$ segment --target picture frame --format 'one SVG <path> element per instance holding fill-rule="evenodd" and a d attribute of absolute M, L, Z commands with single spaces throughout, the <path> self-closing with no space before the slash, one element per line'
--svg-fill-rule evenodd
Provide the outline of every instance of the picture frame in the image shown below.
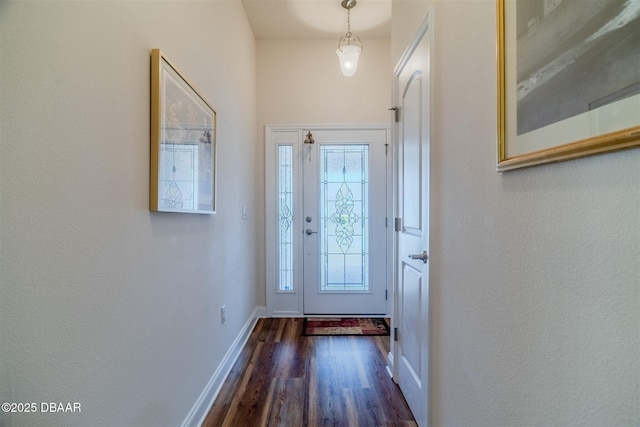
<path fill-rule="evenodd" d="M 498 152 L 497 171 L 503 171 L 640 146 L 640 43 L 640 12 L 624 8 L 639 8 L 638 2 L 627 2 L 623 0 L 602 0 L 586 3 L 579 0 L 497 0 L 498 42 Z"/>
<path fill-rule="evenodd" d="M 167 58 L 159 49 L 151 49 L 151 93 L 150 192 L 149 202 L 151 211 L 208 214 L 216 213 L 216 112 L 211 105 Z"/>

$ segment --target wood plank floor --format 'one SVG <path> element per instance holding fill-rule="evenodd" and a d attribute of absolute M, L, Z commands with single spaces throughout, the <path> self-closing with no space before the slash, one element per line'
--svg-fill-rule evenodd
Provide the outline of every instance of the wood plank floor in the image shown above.
<path fill-rule="evenodd" d="M 387 337 L 323 336 L 301 336 L 303 318 L 270 318 L 259 320 L 246 345 L 223 386 L 204 423 L 204 427 L 223 426 L 285 426 L 289 427 L 312 426 L 416 426 L 414 419 L 401 393 L 386 371 Z"/>

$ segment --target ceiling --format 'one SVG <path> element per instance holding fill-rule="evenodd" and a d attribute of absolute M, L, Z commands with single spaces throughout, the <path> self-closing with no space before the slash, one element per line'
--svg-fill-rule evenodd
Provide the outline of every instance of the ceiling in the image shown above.
<path fill-rule="evenodd" d="M 340 4 L 340 0 L 241 0 L 248 18 L 256 39 L 308 40 L 319 39 L 337 39 L 346 32 L 346 10 Z M 359 36 L 362 40 L 374 38 L 390 38 L 391 30 L 391 0 L 358 0 L 356 6 L 351 9 L 351 30 L 353 34 Z"/>

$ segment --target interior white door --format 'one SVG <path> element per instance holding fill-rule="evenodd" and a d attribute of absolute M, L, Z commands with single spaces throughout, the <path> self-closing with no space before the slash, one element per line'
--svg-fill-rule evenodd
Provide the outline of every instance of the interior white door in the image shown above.
<path fill-rule="evenodd" d="M 303 241 L 304 301 L 304 313 L 310 315 L 386 314 L 387 266 L 387 243 L 386 239 L 387 213 L 387 166 L 388 130 L 384 129 L 312 130 L 314 144 L 305 144 L 302 150 L 303 188 L 302 237 Z"/>
<path fill-rule="evenodd" d="M 419 425 L 427 426 L 428 414 L 428 320 L 429 276 L 428 272 L 429 218 L 429 165 L 430 129 L 429 88 L 430 84 L 429 59 L 430 47 L 428 21 L 427 18 L 414 42 L 400 61 L 395 74 L 399 112 L 397 137 L 398 159 L 398 186 L 397 269 L 394 324 L 396 328 L 396 337 L 394 361 L 398 383 Z"/>

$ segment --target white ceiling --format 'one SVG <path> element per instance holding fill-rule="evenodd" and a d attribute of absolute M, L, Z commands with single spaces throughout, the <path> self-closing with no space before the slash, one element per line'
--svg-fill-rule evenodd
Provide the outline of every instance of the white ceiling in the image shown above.
<path fill-rule="evenodd" d="M 333 39 L 337 41 L 340 36 L 346 32 L 346 10 L 340 4 L 340 0 L 241 0 L 248 18 L 256 39 Z M 365 42 L 367 38 L 390 38 L 391 28 L 391 0 L 357 0 L 357 5 L 351 9 L 351 31 Z"/>

